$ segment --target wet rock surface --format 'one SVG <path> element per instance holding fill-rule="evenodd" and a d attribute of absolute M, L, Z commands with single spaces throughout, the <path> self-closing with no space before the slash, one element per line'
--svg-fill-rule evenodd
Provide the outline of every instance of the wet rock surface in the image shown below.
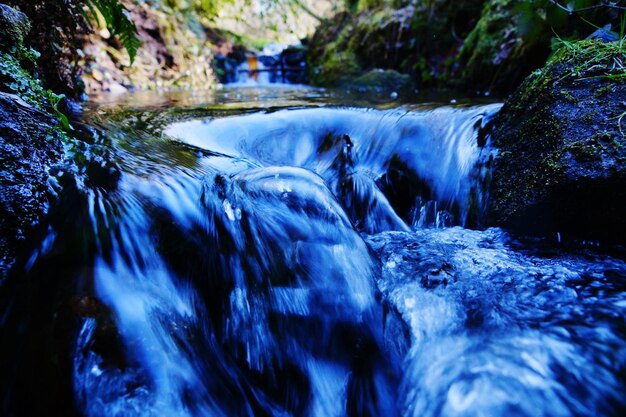
<path fill-rule="evenodd" d="M 543 69 L 532 74 L 506 103 L 494 122 L 493 142 L 500 150 L 494 164 L 490 207 L 492 222 L 503 225 L 525 234 L 551 235 L 586 240 L 610 241 L 623 243 L 626 239 L 626 149 L 626 137 L 622 127 L 626 98 L 625 68 L 624 63 L 626 55 L 616 42 L 585 41 L 578 46 L 563 48 Z"/>
<path fill-rule="evenodd" d="M 0 244 L 0 277 L 4 278 L 13 262 L 30 229 L 46 211 L 54 192 L 48 182 L 48 168 L 61 158 L 61 140 L 58 132 L 54 129 L 57 119 L 30 106 L 16 96 L 0 92 Z"/>

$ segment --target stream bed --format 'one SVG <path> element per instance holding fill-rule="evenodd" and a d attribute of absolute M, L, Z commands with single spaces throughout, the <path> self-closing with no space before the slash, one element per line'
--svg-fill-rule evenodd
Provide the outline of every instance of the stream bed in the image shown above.
<path fill-rule="evenodd" d="M 135 95 L 87 107 L 83 128 L 90 136 L 90 145 L 68 151 L 90 163 L 54 167 L 50 186 L 59 190 L 59 202 L 51 210 L 38 243 L 1 288 L 2 415 L 165 416 L 620 416 L 626 414 L 626 262 L 597 243 L 569 246 L 557 240 L 519 240 L 496 228 L 484 228 L 491 162 L 497 151 L 489 145 L 488 126 L 500 103 L 434 102 L 419 105 L 396 102 L 382 96 L 374 100 L 303 87 L 270 89 L 228 88 L 209 94 Z"/>

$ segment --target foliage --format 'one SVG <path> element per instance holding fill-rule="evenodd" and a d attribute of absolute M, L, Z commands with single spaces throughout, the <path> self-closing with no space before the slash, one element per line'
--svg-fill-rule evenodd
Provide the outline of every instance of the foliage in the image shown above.
<path fill-rule="evenodd" d="M 622 82 L 626 81 L 626 51 L 623 42 L 610 42 L 606 43 L 593 40 L 588 40 L 576 42 L 567 41 L 559 38 L 559 43 L 563 46 L 549 60 L 547 65 L 551 65 L 557 62 L 569 65 L 568 71 L 563 71 L 564 75 L 558 81 L 568 77 L 576 80 L 591 79 L 604 79 L 616 81 L 622 80 Z"/>
<path fill-rule="evenodd" d="M 117 0 L 85 0 L 85 3 L 91 11 L 95 21 L 99 22 L 95 10 L 97 9 L 103 17 L 107 27 L 112 34 L 118 37 L 120 41 L 129 54 L 131 65 L 134 60 L 141 43 L 137 35 L 137 30 L 135 25 L 131 19 L 127 16 L 127 8 Z"/>
<path fill-rule="evenodd" d="M 523 0 L 516 6 L 514 10 L 518 23 L 518 31 L 521 36 L 528 37 L 539 36 L 546 33 L 555 32 L 576 39 L 581 39 L 594 30 L 606 24 L 615 27 L 619 26 L 620 16 L 626 12 L 626 2 L 622 1 L 596 0 Z"/>
<path fill-rule="evenodd" d="M 162 0 L 164 5 L 172 9 L 181 11 L 192 10 L 210 21 L 214 21 L 218 16 L 222 10 L 229 6 L 237 6 L 240 12 L 244 10 L 251 9 L 259 11 L 259 15 L 280 14 L 285 19 L 287 19 L 286 13 L 296 14 L 302 12 L 306 13 L 321 21 L 323 19 L 319 16 L 301 0 L 244 0 L 240 1 L 234 0 Z"/>
<path fill-rule="evenodd" d="M 518 85 L 530 72 L 544 65 L 550 54 L 561 46 L 558 40 L 554 43 L 554 35 L 558 34 L 565 39 L 581 40 L 587 37 L 599 26 L 603 26 L 608 23 L 615 25 L 619 20 L 619 15 L 623 7 L 604 0 L 573 0 L 566 3 L 553 0 L 488 0 L 485 4 L 481 18 L 465 39 L 457 60 L 462 68 L 460 78 L 464 84 L 473 85 L 478 89 L 499 93 L 510 91 Z"/>
<path fill-rule="evenodd" d="M 213 20 L 219 13 L 222 8 L 227 5 L 233 4 L 235 0 L 162 0 L 163 6 L 172 10 L 176 10 L 184 12 L 187 11 L 193 11 L 210 20 Z"/>
<path fill-rule="evenodd" d="M 0 78 L 1 84 L 0 89 L 11 91 L 16 94 L 28 104 L 41 111 L 51 110 L 58 118 L 63 129 L 68 130 L 70 129 L 69 119 L 58 108 L 59 103 L 65 98 L 65 94 L 58 95 L 51 91 L 42 87 L 41 82 L 24 69 L 17 58 L 7 52 L 0 54 Z M 33 59 L 39 54 L 36 51 L 30 50 L 22 55 Z"/>
<path fill-rule="evenodd" d="M 28 17 L 32 24 L 32 29 L 24 43 L 38 50 L 42 54 L 41 62 L 45 62 L 49 65 L 38 66 L 37 71 L 43 83 L 46 87 L 75 99 L 80 97 L 83 87 L 80 75 L 82 69 L 78 65 L 85 37 L 92 29 L 88 11 L 93 15 L 97 10 L 110 32 L 117 36 L 133 58 L 139 45 L 133 22 L 127 17 L 127 11 L 118 0 L 2 0 L 10 6 L 18 9 Z"/>

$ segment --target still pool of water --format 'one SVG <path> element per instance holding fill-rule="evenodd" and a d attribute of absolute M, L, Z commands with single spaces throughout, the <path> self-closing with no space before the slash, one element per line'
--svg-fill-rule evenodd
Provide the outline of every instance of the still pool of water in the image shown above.
<path fill-rule="evenodd" d="M 89 103 L 82 127 L 88 142 L 67 149 L 78 163 L 54 167 L 51 186 L 60 192 L 34 248 L 0 288 L 2 385 L 2 415 L 157 416 L 618 416 L 626 414 L 626 262 L 593 248 L 567 247 L 552 241 L 519 241 L 498 228 L 483 228 L 492 159 L 497 153 L 484 132 L 501 104 L 421 97 L 422 105 L 303 87 L 267 89 L 229 88 L 210 93 L 136 94 Z"/>

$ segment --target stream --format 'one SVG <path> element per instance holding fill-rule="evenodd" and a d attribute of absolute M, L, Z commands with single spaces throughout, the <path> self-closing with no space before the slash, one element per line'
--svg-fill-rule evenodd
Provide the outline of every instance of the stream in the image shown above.
<path fill-rule="evenodd" d="M 367 98 L 306 87 L 281 86 L 272 88 L 227 88 L 206 94 L 131 95 L 86 106 L 83 130 L 89 133 L 89 144 L 67 151 L 90 162 L 54 167 L 50 185 L 60 194 L 32 251 L 0 287 L 1 315 L 2 415 L 127 416 L 434 416 L 626 416 L 626 261 L 595 243 L 569 246 L 556 240 L 518 240 L 500 229 L 483 228 L 492 159 L 496 154 L 485 131 L 501 104 L 425 99 L 425 104 L 409 104 L 384 96 Z"/>

